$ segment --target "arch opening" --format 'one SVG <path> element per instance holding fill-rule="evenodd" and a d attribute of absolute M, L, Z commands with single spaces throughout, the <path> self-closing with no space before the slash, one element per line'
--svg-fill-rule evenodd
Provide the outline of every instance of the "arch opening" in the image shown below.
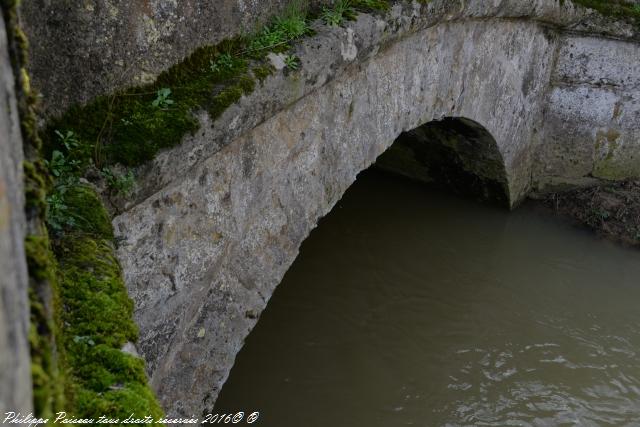
<path fill-rule="evenodd" d="M 461 117 L 448 117 L 441 120 L 432 121 L 401 134 L 389 149 L 376 160 L 375 167 L 416 180 L 442 187 L 461 195 L 508 207 L 510 202 L 507 175 L 502 155 L 495 140 L 488 130 L 475 121 Z"/>

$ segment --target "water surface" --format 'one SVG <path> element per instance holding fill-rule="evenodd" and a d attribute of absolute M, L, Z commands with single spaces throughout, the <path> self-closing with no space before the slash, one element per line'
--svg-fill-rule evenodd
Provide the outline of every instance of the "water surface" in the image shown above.
<path fill-rule="evenodd" d="M 431 426 L 640 426 L 640 252 L 620 248 L 526 206 L 511 213 L 431 190 L 415 183 L 375 172 L 365 172 L 301 247 L 301 253 L 282 282 L 240 354 L 217 403 L 216 412 L 260 411 L 260 427 L 337 426 L 354 427 Z"/>

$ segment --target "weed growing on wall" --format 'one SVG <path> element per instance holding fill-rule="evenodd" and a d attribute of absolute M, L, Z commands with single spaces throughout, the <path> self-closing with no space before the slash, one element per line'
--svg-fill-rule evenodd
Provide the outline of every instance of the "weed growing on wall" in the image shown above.
<path fill-rule="evenodd" d="M 342 25 L 345 21 L 349 20 L 354 19 L 356 12 L 352 5 L 351 0 L 338 0 L 333 8 L 323 7 L 321 17 L 325 24 L 332 26 L 337 26 Z"/>
<path fill-rule="evenodd" d="M 135 185 L 135 177 L 133 171 L 130 170 L 125 173 L 120 173 L 109 167 L 104 167 L 101 172 L 102 176 L 105 180 L 110 190 L 114 191 L 116 195 L 128 196 L 132 191 Z"/>
<path fill-rule="evenodd" d="M 284 57 L 284 62 L 287 68 L 288 68 L 292 70 L 296 70 L 298 69 L 300 65 L 300 61 L 298 57 L 294 55 L 288 55 Z"/>

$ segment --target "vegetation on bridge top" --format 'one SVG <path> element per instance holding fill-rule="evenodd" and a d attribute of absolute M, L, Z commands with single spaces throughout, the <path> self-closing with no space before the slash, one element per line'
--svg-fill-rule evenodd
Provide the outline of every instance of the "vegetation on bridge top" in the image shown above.
<path fill-rule="evenodd" d="M 603 15 L 621 19 L 629 19 L 640 25 L 640 4 L 634 4 L 628 1 L 622 0 L 572 0 L 574 3 L 597 11 Z"/>
<path fill-rule="evenodd" d="M 252 34 L 225 40 L 214 46 L 199 47 L 184 60 L 165 71 L 151 84 L 130 88 L 113 94 L 98 97 L 85 106 L 73 106 L 66 114 L 50 122 L 45 136 L 50 157 L 56 149 L 62 153 L 65 148 L 57 132 L 72 132 L 79 143 L 71 150 L 67 150 L 65 161 L 74 164 L 80 174 L 90 166 L 99 168 L 116 163 L 131 167 L 139 165 L 153 158 L 160 149 L 178 145 L 184 135 L 198 129 L 198 122 L 194 115 L 194 111 L 205 110 L 214 119 L 220 116 L 229 106 L 254 90 L 256 83 L 265 79 L 273 70 L 266 57 L 269 52 L 287 53 L 295 40 L 312 34 L 309 24 L 311 19 L 319 16 L 328 24 L 340 25 L 346 20 L 355 18 L 356 11 L 386 10 L 390 4 L 385 0 L 341 0 L 332 7 L 311 14 L 302 2 L 293 2 L 283 15 L 275 18 L 270 24 Z M 300 66 L 294 55 L 285 55 L 285 62 L 291 70 Z"/>

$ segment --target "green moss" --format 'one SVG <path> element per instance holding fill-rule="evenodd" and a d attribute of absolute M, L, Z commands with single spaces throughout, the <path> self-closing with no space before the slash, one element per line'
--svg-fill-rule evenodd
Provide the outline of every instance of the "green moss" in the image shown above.
<path fill-rule="evenodd" d="M 50 280 L 55 277 L 55 260 L 51 251 L 48 237 L 45 235 L 42 236 L 30 235 L 25 238 L 25 252 L 28 263 L 29 273 L 30 277 L 41 281 Z"/>
<path fill-rule="evenodd" d="M 243 89 L 239 85 L 235 85 L 225 89 L 213 98 L 213 101 L 208 111 L 210 115 L 214 119 L 218 117 L 231 105 L 236 102 L 241 98 L 243 93 Z"/>
<path fill-rule="evenodd" d="M 86 222 L 77 221 L 78 227 L 63 234 L 55 247 L 58 269 L 59 296 L 65 307 L 59 311 L 60 336 L 59 340 L 64 353 L 63 363 L 68 380 L 65 387 L 67 403 L 66 410 L 77 417 L 90 418 L 105 415 L 114 418 L 125 418 L 132 414 L 141 418 L 148 415 L 157 418 L 162 417 L 162 411 L 147 384 L 143 360 L 121 351 L 122 346 L 129 341 L 136 342 L 138 330 L 133 320 L 133 304 L 127 294 L 120 266 L 114 252 L 113 233 L 108 215 L 94 190 L 87 186 L 80 185 L 71 188 L 65 194 L 65 200 L 75 218 L 84 218 Z"/>
<path fill-rule="evenodd" d="M 94 164 L 98 166 L 119 163 L 129 166 L 135 166 L 150 160 L 160 149 L 177 145 L 185 134 L 195 131 L 199 127 L 193 112 L 217 103 L 216 94 L 223 87 L 236 84 L 246 75 L 248 64 L 245 59 L 237 59 L 227 68 L 212 70 L 211 62 L 219 55 L 229 49 L 237 49 L 239 40 L 229 40 L 216 46 L 199 48 L 181 63 L 172 67 L 160 75 L 155 83 L 126 90 L 110 96 L 99 97 L 87 105 L 72 107 L 65 115 L 49 124 L 47 132 L 48 156 L 55 149 L 61 149 L 60 144 L 55 135 L 54 130 L 72 130 L 80 139 L 80 146 L 72 151 L 70 160 L 77 160 L 85 167 Z M 171 104 L 165 107 L 153 106 L 158 90 L 171 88 Z"/>
<path fill-rule="evenodd" d="M 46 417 L 62 409 L 64 404 L 63 387 L 64 381 L 58 367 L 56 352 L 56 324 L 54 315 L 55 307 L 58 303 L 55 290 L 56 280 L 56 263 L 47 235 L 38 236 L 30 235 L 25 239 L 25 250 L 30 278 L 29 296 L 30 306 L 30 325 L 29 336 L 33 389 L 34 409 L 39 416 Z"/>
<path fill-rule="evenodd" d="M 614 18 L 628 20 L 640 25 L 640 7 L 628 1 L 622 0 L 571 0 L 576 4 L 595 10 L 605 16 L 609 16 Z"/>
<path fill-rule="evenodd" d="M 390 5 L 388 0 L 353 0 L 352 5 L 356 8 L 367 12 L 372 11 L 385 11 L 389 9 Z"/>
<path fill-rule="evenodd" d="M 256 79 L 261 83 L 268 77 L 273 74 L 274 70 L 275 70 L 274 67 L 269 64 L 265 64 L 265 65 L 258 66 L 253 68 L 252 71 Z"/>
<path fill-rule="evenodd" d="M 85 388 L 77 390 L 76 395 L 76 404 L 80 412 L 87 417 L 96 418 L 108 413 L 110 417 L 117 418 L 124 420 L 132 414 L 136 417 L 152 416 L 155 420 L 162 417 L 162 412 L 154 399 L 153 395 L 149 389 L 138 383 L 127 382 L 116 388 L 103 392 L 96 392 Z M 134 359 L 129 356 L 129 360 Z"/>
<path fill-rule="evenodd" d="M 207 110 L 214 119 L 244 95 L 251 93 L 256 85 L 252 75 L 262 80 L 273 71 L 264 59 L 267 51 L 287 51 L 292 41 L 308 33 L 308 28 L 304 17 L 299 12 L 290 12 L 290 16 L 275 19 L 273 23 L 254 35 L 226 40 L 214 46 L 205 46 L 197 49 L 180 63 L 173 66 L 158 76 L 154 83 L 143 86 L 130 88 L 108 96 L 100 96 L 84 106 L 75 105 L 64 115 L 51 121 L 48 125 L 45 134 L 46 157 L 49 158 L 53 150 L 62 150 L 61 143 L 54 131 L 73 131 L 78 137 L 80 144 L 70 152 L 69 161 L 79 161 L 81 172 L 93 164 L 99 168 L 116 163 L 131 167 L 139 165 L 153 158 L 160 149 L 171 147 L 180 143 L 184 135 L 196 131 L 199 124 L 193 113 L 198 110 Z M 160 90 L 171 89 L 170 103 L 162 107 L 154 104 Z"/>
<path fill-rule="evenodd" d="M 41 160 L 32 161 L 23 161 L 24 180 L 25 200 L 26 209 L 33 212 L 39 212 L 44 213 L 46 209 L 46 203 L 45 201 L 47 189 L 50 187 L 51 183 L 46 166 Z"/>
<path fill-rule="evenodd" d="M 157 418 L 162 417 L 162 412 L 153 394 L 146 385 L 147 380 L 143 360 L 120 351 L 125 342 L 137 340 L 138 330 L 132 319 L 133 305 L 126 292 L 121 270 L 113 252 L 113 243 L 109 240 L 81 235 L 67 234 L 56 250 L 59 260 L 60 294 L 65 307 L 61 314 L 61 322 L 65 325 L 62 336 L 70 382 L 67 391 L 67 397 L 75 416 L 86 418 L 97 417 L 101 415 L 124 418 L 133 413 L 137 417 L 151 416 Z"/>
<path fill-rule="evenodd" d="M 73 215 L 75 225 L 74 230 L 99 238 L 113 239 L 113 232 L 110 217 L 97 194 L 91 187 L 83 185 L 77 185 L 69 189 L 64 195 L 64 201 L 68 208 L 70 215 Z"/>

